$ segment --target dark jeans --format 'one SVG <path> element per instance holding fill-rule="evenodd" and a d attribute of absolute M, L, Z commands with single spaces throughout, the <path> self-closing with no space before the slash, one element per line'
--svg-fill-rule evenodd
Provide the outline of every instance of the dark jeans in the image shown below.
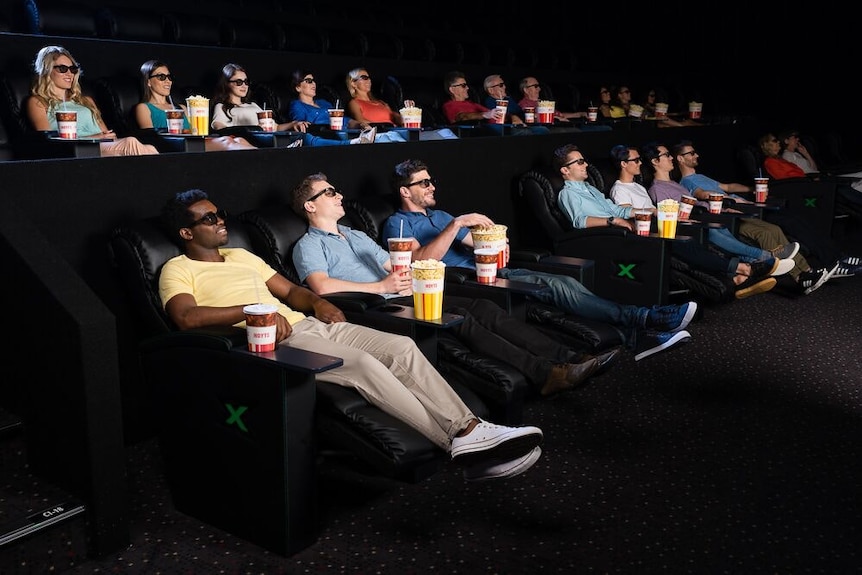
<path fill-rule="evenodd" d="M 723 277 L 731 276 L 735 275 L 739 261 L 739 257 L 725 257 L 715 253 L 696 241 L 691 240 L 689 241 L 672 241 L 671 247 L 673 255 L 695 268 L 716 275 Z"/>
<path fill-rule="evenodd" d="M 561 344 L 525 322 L 510 316 L 500 307 L 489 300 L 444 295 L 444 311 L 464 316 L 464 321 L 452 329 L 453 334 L 473 351 L 510 365 L 523 374 L 534 385 L 541 387 L 545 382 L 553 365 L 573 361 L 580 355 L 577 351 Z M 390 300 L 391 302 L 413 305 L 412 296 Z"/>

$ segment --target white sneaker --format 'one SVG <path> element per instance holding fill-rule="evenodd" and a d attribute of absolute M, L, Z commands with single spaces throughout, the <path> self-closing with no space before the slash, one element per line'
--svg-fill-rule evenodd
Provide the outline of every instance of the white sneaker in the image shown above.
<path fill-rule="evenodd" d="M 377 131 L 377 127 L 371 127 L 364 130 L 360 133 L 359 137 L 354 139 L 350 141 L 350 144 L 371 144 L 375 142 Z"/>
<path fill-rule="evenodd" d="M 537 446 L 526 455 L 512 460 L 502 461 L 492 460 L 488 462 L 476 464 L 465 468 L 463 473 L 465 480 L 479 482 L 493 479 L 514 477 L 521 474 L 530 468 L 540 457 L 542 452 L 541 447 Z"/>
<path fill-rule="evenodd" d="M 451 455 L 452 461 L 460 465 L 472 465 L 490 460 L 503 461 L 522 457 L 541 444 L 543 437 L 542 431 L 538 428 L 533 426 L 511 427 L 497 425 L 480 420 L 473 430 L 465 436 L 453 438 L 451 446 Z"/>
<path fill-rule="evenodd" d="M 771 277 L 780 276 L 786 274 L 790 271 L 796 266 L 796 262 L 792 259 L 789 258 L 785 259 L 776 259 L 776 263 L 773 269 L 770 274 Z"/>

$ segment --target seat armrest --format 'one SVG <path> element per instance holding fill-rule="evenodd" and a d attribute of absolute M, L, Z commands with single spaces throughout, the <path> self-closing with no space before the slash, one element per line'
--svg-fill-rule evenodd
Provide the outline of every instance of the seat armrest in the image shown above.
<path fill-rule="evenodd" d="M 384 306 L 387 300 L 382 295 L 364 292 L 334 292 L 320 296 L 324 299 L 335 305 L 343 311 L 362 313 L 369 309 Z"/>

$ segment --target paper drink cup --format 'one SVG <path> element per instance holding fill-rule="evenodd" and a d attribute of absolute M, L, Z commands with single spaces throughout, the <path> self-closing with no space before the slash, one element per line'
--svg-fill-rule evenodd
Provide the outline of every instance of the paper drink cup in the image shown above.
<path fill-rule="evenodd" d="M 693 101 L 689 102 L 689 115 L 690 119 L 700 119 L 702 114 L 702 103 Z"/>
<path fill-rule="evenodd" d="M 495 249 L 489 248 L 483 248 L 481 249 L 474 249 L 474 253 L 477 277 L 477 282 L 487 284 L 495 283 L 497 278 L 497 265 L 499 252 Z"/>
<path fill-rule="evenodd" d="M 679 217 L 680 220 L 688 220 L 695 204 L 697 203 L 697 199 L 692 196 L 687 195 L 683 195 L 680 200 L 680 204 Z"/>
<path fill-rule="evenodd" d="M 276 346 L 276 318 L 278 311 L 278 307 L 271 304 L 253 304 L 244 306 L 243 311 L 246 317 L 246 328 L 248 345 L 248 349 L 253 352 L 262 352 L 273 351 Z"/>
<path fill-rule="evenodd" d="M 413 296 L 414 300 L 414 318 L 421 320 L 436 320 L 442 318 L 442 308 L 445 274 L 445 263 L 432 259 L 418 260 L 411 263 Z"/>
<path fill-rule="evenodd" d="M 597 121 L 598 117 L 598 107 L 594 106 L 589 106 L 587 110 L 587 115 L 588 121 L 593 122 Z"/>
<path fill-rule="evenodd" d="M 391 266 L 393 272 L 400 272 L 409 271 L 412 258 L 412 253 L 413 237 L 408 238 L 389 238 L 388 242 Z"/>
<path fill-rule="evenodd" d="M 525 123 L 530 124 L 535 123 L 536 119 L 536 107 L 523 107 L 524 113 L 524 119 Z"/>
<path fill-rule="evenodd" d="M 58 127 L 59 138 L 67 139 L 77 139 L 77 111 L 57 111 L 55 115 Z"/>
<path fill-rule="evenodd" d="M 538 123 L 549 124 L 554 122 L 555 105 L 555 101 L 544 100 L 540 100 L 537 107 Z"/>
<path fill-rule="evenodd" d="M 403 126 L 406 128 L 421 128 L 422 116 L 422 109 L 417 107 L 403 107 L 400 111 L 403 121 Z"/>
<path fill-rule="evenodd" d="M 502 111 L 501 118 L 497 120 L 497 123 L 504 124 L 506 119 L 505 117 L 508 109 L 508 100 L 504 99 L 498 99 L 496 102 L 496 109 Z"/>
<path fill-rule="evenodd" d="M 493 249 L 497 254 L 497 268 L 500 269 L 507 266 L 507 245 L 506 238 L 507 226 L 503 225 L 495 225 L 487 227 L 475 227 L 471 228 L 474 251 L 478 249 Z"/>
<path fill-rule="evenodd" d="M 652 217 L 651 211 L 647 210 L 635 210 L 634 214 L 636 226 L 636 234 L 642 236 L 649 236 Z"/>
<path fill-rule="evenodd" d="M 186 99 L 189 116 L 189 122 L 191 126 L 191 131 L 193 135 L 206 136 L 209 132 L 209 99 L 199 95 L 195 95 Z"/>
<path fill-rule="evenodd" d="M 669 105 L 666 103 L 660 102 L 655 104 L 655 113 L 656 119 L 665 119 L 668 117 L 668 113 Z"/>
<path fill-rule="evenodd" d="M 721 213 L 723 200 L 724 196 L 721 194 L 710 194 L 709 199 L 709 213 L 717 214 Z"/>
<path fill-rule="evenodd" d="M 679 203 L 671 199 L 666 199 L 657 203 L 657 220 L 659 236 L 663 238 L 675 238 L 678 218 L 679 207 Z"/>
<path fill-rule="evenodd" d="M 755 201 L 758 203 L 764 203 L 768 196 L 768 185 L 769 177 L 755 177 Z"/>
<path fill-rule="evenodd" d="M 166 110 L 168 133 L 171 134 L 181 134 L 183 130 L 184 118 L 184 111 L 181 109 Z"/>
<path fill-rule="evenodd" d="M 344 120 L 344 109 L 329 109 L 330 129 L 337 131 L 343 130 Z"/>
<path fill-rule="evenodd" d="M 257 112 L 258 121 L 259 125 L 263 131 L 268 132 L 272 132 L 276 131 L 276 126 L 272 110 L 263 110 Z"/>

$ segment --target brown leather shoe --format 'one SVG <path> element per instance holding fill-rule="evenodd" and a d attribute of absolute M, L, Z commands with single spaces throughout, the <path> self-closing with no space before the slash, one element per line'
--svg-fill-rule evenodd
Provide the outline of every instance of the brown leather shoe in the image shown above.
<path fill-rule="evenodd" d="M 596 358 L 598 360 L 599 364 L 592 376 L 597 376 L 604 373 L 617 362 L 623 353 L 623 346 L 617 346 L 601 352 L 597 355 L 590 355 L 588 354 L 582 357 L 582 361 L 592 358 Z"/>
<path fill-rule="evenodd" d="M 588 378 L 596 372 L 600 365 L 599 360 L 595 357 L 576 364 L 570 363 L 558 364 L 553 366 L 550 374 L 540 392 L 542 396 L 549 396 L 573 389 L 584 383 Z"/>

